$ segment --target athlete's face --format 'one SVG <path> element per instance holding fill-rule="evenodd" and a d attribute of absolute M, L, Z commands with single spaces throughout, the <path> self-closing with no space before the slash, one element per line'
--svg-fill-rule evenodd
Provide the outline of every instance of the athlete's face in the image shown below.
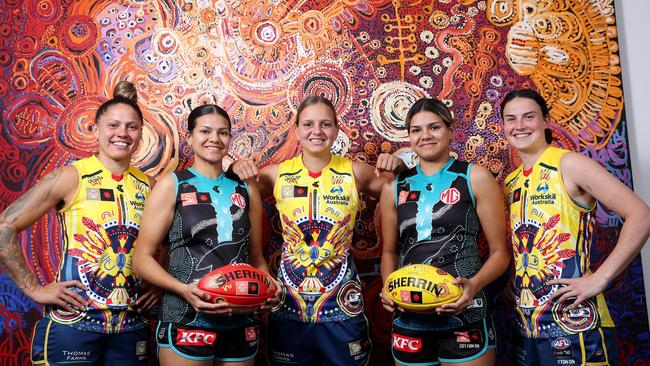
<path fill-rule="evenodd" d="M 544 129 L 548 127 L 548 122 L 544 117 L 540 107 L 533 99 L 519 97 L 512 100 L 505 105 L 503 111 L 504 131 L 507 139 L 511 146 L 520 151 L 532 153 L 542 150 L 547 146 Z"/>
<path fill-rule="evenodd" d="M 432 162 L 440 160 L 448 160 L 450 148 L 453 137 L 453 129 L 445 124 L 440 116 L 432 112 L 426 111 L 421 111 L 412 116 L 408 133 L 411 146 L 415 153 L 418 155 L 419 159 Z"/>
<path fill-rule="evenodd" d="M 305 152 L 317 154 L 318 153 L 329 152 L 336 139 L 339 130 L 332 111 L 326 104 L 318 103 L 309 106 L 303 109 L 299 117 L 297 128 L 297 135 L 302 147 Z"/>
<path fill-rule="evenodd" d="M 142 122 L 136 112 L 131 106 L 124 104 L 117 104 L 108 108 L 105 113 L 100 116 L 93 129 L 99 144 L 99 154 L 107 157 L 115 161 L 131 160 L 132 155 L 138 147 L 142 136 Z"/>
<path fill-rule="evenodd" d="M 220 163 L 223 158 L 227 154 L 231 138 L 231 132 L 230 125 L 227 119 L 220 115 L 213 113 L 196 118 L 196 123 L 194 128 L 188 136 L 187 140 L 193 150 L 196 159 L 200 159 L 209 163 Z"/>

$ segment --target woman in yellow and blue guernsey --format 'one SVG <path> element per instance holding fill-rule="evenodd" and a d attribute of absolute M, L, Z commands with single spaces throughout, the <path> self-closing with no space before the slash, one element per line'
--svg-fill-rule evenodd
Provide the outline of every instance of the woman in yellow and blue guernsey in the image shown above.
<path fill-rule="evenodd" d="M 398 175 L 395 181 L 384 185 L 381 198 L 381 217 L 383 240 L 381 270 L 383 280 L 397 268 L 412 264 L 424 263 L 441 268 L 455 277 L 455 283 L 463 287 L 463 295 L 454 303 L 442 305 L 433 311 L 423 312 L 396 311 L 397 307 L 382 291 L 381 298 L 385 308 L 394 313 L 392 332 L 392 352 L 397 365 L 432 365 L 485 366 L 494 365 L 496 337 L 487 298 L 483 288 L 504 273 L 510 261 L 505 232 L 505 210 L 501 190 L 490 172 L 484 167 L 458 160 L 451 156 L 451 143 L 453 139 L 452 115 L 444 103 L 435 99 L 424 98 L 417 101 L 408 112 L 405 121 L 411 147 L 418 157 L 418 165 Z M 484 264 L 479 256 L 478 237 L 481 230 L 487 239 L 489 255 Z"/>
<path fill-rule="evenodd" d="M 97 155 L 77 161 L 50 174 L 16 201 L 4 211 L 0 220 L 0 259 L 3 268 L 21 290 L 35 302 L 45 305 L 44 318 L 36 323 L 32 341 L 31 359 L 34 364 L 53 365 L 97 364 L 146 365 L 148 361 L 149 326 L 142 317 L 141 311 L 149 308 L 158 297 L 150 291 L 139 297 L 141 281 L 132 273 L 131 256 L 139 229 L 144 203 L 154 181 L 131 164 L 131 158 L 140 143 L 143 124 L 142 113 L 136 101 L 135 87 L 127 82 L 120 82 L 115 89 L 115 97 L 102 104 L 96 113 L 93 131 L 97 138 L 99 150 Z M 44 286 L 39 285 L 26 263 L 17 240 L 17 233 L 31 225 L 52 208 L 56 208 L 63 235 L 62 254 L 56 281 Z"/>
<path fill-rule="evenodd" d="M 134 268 L 144 279 L 165 290 L 156 334 L 161 365 L 206 365 L 253 365 L 258 348 L 258 330 L 257 319 L 249 314 L 258 309 L 248 309 L 250 313 L 236 312 L 227 302 L 210 303 L 208 294 L 197 288 L 196 283 L 210 271 L 229 264 L 249 262 L 256 267 L 268 273 L 261 247 L 262 233 L 261 229 L 262 211 L 260 195 L 255 183 L 242 181 L 233 174 L 223 171 L 222 161 L 229 149 L 231 137 L 231 123 L 228 114 L 217 105 L 203 105 L 193 109 L 188 118 L 188 142 L 194 154 L 193 167 L 164 176 L 152 192 L 143 216 L 143 223 L 134 257 Z M 167 270 L 157 262 L 155 255 L 163 242 L 168 249 L 169 262 Z"/>
<path fill-rule="evenodd" d="M 617 360 L 612 321 L 602 293 L 610 281 L 622 271 L 639 252 L 650 234 L 650 209 L 640 198 L 597 163 L 580 154 L 551 146 L 552 135 L 548 125 L 548 108 L 545 101 L 537 92 L 530 90 L 519 90 L 508 93 L 501 105 L 505 135 L 511 146 L 517 150 L 522 164 L 505 179 L 505 189 L 510 212 L 511 234 L 516 272 L 514 285 L 520 328 L 514 358 L 518 364 L 532 366 L 575 365 L 615 365 Z M 596 272 L 591 273 L 589 256 L 594 224 L 594 212 L 596 201 L 600 202 L 625 220 L 615 247 Z"/>
<path fill-rule="evenodd" d="M 359 191 L 378 197 L 383 183 L 392 177 L 387 173 L 378 173 L 404 168 L 402 160 L 383 153 L 378 160 L 377 168 L 334 155 L 330 151 L 339 131 L 335 109 L 329 100 L 318 95 L 303 100 L 296 113 L 296 133 L 302 148 L 301 154 L 280 164 L 269 165 L 260 170 L 249 160 L 239 160 L 232 168 L 241 178 L 258 176 L 262 196 L 274 195 L 281 220 L 284 240 L 279 267 L 278 279 L 283 283 L 283 294 L 280 302 L 270 315 L 267 341 L 269 362 L 273 365 L 297 364 L 302 365 L 367 365 L 371 348 L 360 283 L 351 253 L 353 227 L 359 207 Z"/>

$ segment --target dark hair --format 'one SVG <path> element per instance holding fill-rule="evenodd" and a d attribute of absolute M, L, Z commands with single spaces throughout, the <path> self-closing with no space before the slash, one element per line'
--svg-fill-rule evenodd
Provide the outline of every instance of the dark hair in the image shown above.
<path fill-rule="evenodd" d="M 314 95 L 316 96 L 311 96 L 305 99 L 299 106 L 297 110 L 296 115 L 295 124 L 298 125 L 300 116 L 304 109 L 312 105 L 319 104 L 323 104 L 327 106 L 332 112 L 334 119 L 335 125 L 338 125 L 338 119 L 336 109 L 331 101 L 327 98 L 320 95 Z"/>
<path fill-rule="evenodd" d="M 410 129 L 410 124 L 413 116 L 420 112 L 424 111 L 433 113 L 442 119 L 443 123 L 448 127 L 451 127 L 453 120 L 451 113 L 448 108 L 444 103 L 437 99 L 431 98 L 421 98 L 414 103 L 409 110 L 405 118 L 405 124 L 407 131 Z"/>
<path fill-rule="evenodd" d="M 113 94 L 113 98 L 103 103 L 98 109 L 95 116 L 95 123 L 97 123 L 102 115 L 106 113 L 109 108 L 118 104 L 124 104 L 129 106 L 134 109 L 141 123 L 143 120 L 143 114 L 137 103 L 137 92 L 134 85 L 130 82 L 122 80 L 114 87 Z"/>
<path fill-rule="evenodd" d="M 508 93 L 501 102 L 500 107 L 501 116 L 503 119 L 503 112 L 506 105 L 511 101 L 517 98 L 524 98 L 532 100 L 538 104 L 542 113 L 542 116 L 545 120 L 548 116 L 549 110 L 546 102 L 544 98 L 537 92 L 533 90 L 529 89 L 520 89 L 518 90 L 514 90 Z M 544 130 L 545 136 L 545 140 L 547 144 L 552 143 L 553 139 L 552 131 L 549 127 Z"/>
<path fill-rule="evenodd" d="M 196 125 L 196 120 L 201 117 L 206 115 L 215 114 L 224 117 L 227 121 L 230 129 L 231 125 L 231 121 L 228 114 L 225 110 L 218 106 L 214 104 L 206 104 L 197 107 L 192 110 L 188 117 L 188 124 L 187 128 L 190 133 L 192 132 Z"/>

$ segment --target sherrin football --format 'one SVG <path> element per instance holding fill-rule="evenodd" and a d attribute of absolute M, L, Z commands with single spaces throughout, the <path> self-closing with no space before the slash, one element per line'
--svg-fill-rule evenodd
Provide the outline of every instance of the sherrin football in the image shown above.
<path fill-rule="evenodd" d="M 210 302 L 216 302 L 223 300 L 234 306 L 255 306 L 264 303 L 267 299 L 272 298 L 276 291 L 275 283 L 269 275 L 264 272 L 244 263 L 237 263 L 224 266 L 210 272 L 202 277 L 196 286 L 210 295 Z"/>
<path fill-rule="evenodd" d="M 462 296 L 463 291 L 462 287 L 458 286 L 453 283 L 455 277 L 443 270 L 433 266 L 425 264 L 413 264 L 401 268 L 390 274 L 386 280 L 385 285 L 388 297 L 403 309 L 413 311 L 419 311 L 428 310 L 441 305 L 454 302 Z"/>

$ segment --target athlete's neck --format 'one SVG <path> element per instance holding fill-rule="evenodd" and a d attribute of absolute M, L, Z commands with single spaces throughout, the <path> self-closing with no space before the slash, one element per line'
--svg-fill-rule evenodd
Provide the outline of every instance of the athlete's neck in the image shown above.
<path fill-rule="evenodd" d="M 223 173 L 223 169 L 222 160 L 213 163 L 204 161 L 200 159 L 195 159 L 192 168 L 204 176 L 211 179 L 215 179 L 219 177 Z"/>
<path fill-rule="evenodd" d="M 419 163 L 421 171 L 426 175 L 430 176 L 435 174 L 439 171 L 448 163 L 451 158 L 450 154 L 440 159 L 437 159 L 433 161 L 429 161 L 421 159 Z"/>
<path fill-rule="evenodd" d="M 523 169 L 530 169 L 539 159 L 544 152 L 550 145 L 546 144 L 541 149 L 529 150 L 526 151 L 522 150 L 518 150 L 519 157 L 523 164 Z"/>
<path fill-rule="evenodd" d="M 128 169 L 130 165 L 130 160 L 118 161 L 104 155 L 100 151 L 100 153 L 96 155 L 97 158 L 105 168 L 109 171 L 114 175 L 119 176 L 123 175 Z"/>
<path fill-rule="evenodd" d="M 326 153 L 316 154 L 310 153 L 303 151 L 302 158 L 303 165 L 311 172 L 317 173 L 322 171 L 329 163 L 331 159 L 331 154 L 328 150 Z"/>

